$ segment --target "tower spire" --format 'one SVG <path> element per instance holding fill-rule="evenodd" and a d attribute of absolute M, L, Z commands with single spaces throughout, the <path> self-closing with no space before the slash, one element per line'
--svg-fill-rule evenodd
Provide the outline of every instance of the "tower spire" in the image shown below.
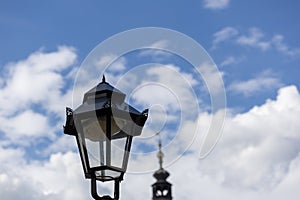
<path fill-rule="evenodd" d="M 156 133 L 159 135 L 159 140 L 158 144 L 159 150 L 157 154 L 158 160 L 159 158 L 159 163 L 160 169 L 163 169 L 163 159 L 164 155 L 161 148 L 162 146 L 160 134 L 160 132 Z"/>
<path fill-rule="evenodd" d="M 157 178 L 157 180 L 152 186 L 153 195 L 152 200 L 172 200 L 172 193 L 171 186 L 173 185 L 166 180 L 169 176 L 170 175 L 163 167 L 163 159 L 164 155 L 162 151 L 162 144 L 161 140 L 160 133 L 156 133 L 159 137 L 158 145 L 159 149 L 157 156 L 159 160 L 159 168 L 153 175 L 156 180 Z"/>

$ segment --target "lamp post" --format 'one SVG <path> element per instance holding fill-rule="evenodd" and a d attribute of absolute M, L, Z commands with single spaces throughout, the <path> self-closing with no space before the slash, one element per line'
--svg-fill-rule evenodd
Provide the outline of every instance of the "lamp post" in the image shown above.
<path fill-rule="evenodd" d="M 105 77 L 103 76 L 102 82 L 84 94 L 83 103 L 73 111 L 71 108 L 66 108 L 66 124 L 64 127 L 64 133 L 75 136 L 79 151 L 84 173 L 86 178 L 91 180 L 91 194 L 94 199 L 99 200 L 119 200 L 119 183 L 123 180 L 123 176 L 126 171 L 131 146 L 133 137 L 141 135 L 142 130 L 148 115 L 148 109 L 141 112 L 124 102 L 126 95 L 119 90 L 115 88 L 105 81 Z M 107 195 L 103 196 L 98 196 L 96 181 L 114 181 L 114 198 Z"/>

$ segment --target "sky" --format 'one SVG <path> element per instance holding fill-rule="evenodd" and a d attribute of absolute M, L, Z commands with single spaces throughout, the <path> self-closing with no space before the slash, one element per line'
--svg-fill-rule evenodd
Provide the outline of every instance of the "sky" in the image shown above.
<path fill-rule="evenodd" d="M 104 1 L 94 0 L 88 1 L 76 0 L 30 1 L 2 0 L 0 5 L 0 199 L 9 200 L 15 199 L 48 200 L 91 199 L 89 181 L 85 180 L 74 138 L 63 134 L 66 107 L 75 108 L 81 104 L 84 93 L 101 81 L 103 73 L 107 81 L 126 94 L 126 101 L 139 110 L 149 108 L 149 116 L 141 136 L 134 139 L 127 172 L 121 184 L 120 199 L 152 199 L 151 186 L 156 180 L 151 176 L 159 166 L 157 156 L 158 131 L 162 141 L 164 156 L 164 168 L 171 174 L 168 180 L 172 183 L 173 199 L 246 200 L 250 199 L 265 200 L 298 199 L 300 182 L 300 112 L 299 75 L 300 53 L 299 0 L 254 0 L 250 1 L 222 0 L 162 1 Z M 111 193 L 112 184 L 98 184 L 99 192 Z"/>

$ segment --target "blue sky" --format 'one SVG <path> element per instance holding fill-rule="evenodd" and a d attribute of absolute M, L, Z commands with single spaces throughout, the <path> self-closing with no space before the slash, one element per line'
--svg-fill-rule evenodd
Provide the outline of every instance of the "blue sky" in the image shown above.
<path fill-rule="evenodd" d="M 299 196 L 300 175 L 299 120 L 300 111 L 299 76 L 300 51 L 299 2 L 295 0 L 236 1 L 232 0 L 163 1 L 82 1 L 78 0 L 52 1 L 28 1 L 2 0 L 0 4 L 0 159 L 0 194 L 7 200 L 19 198 L 24 199 L 89 199 L 89 182 L 84 179 L 73 138 L 61 134 L 66 106 L 76 107 L 82 99 L 82 94 L 99 81 L 104 70 L 109 81 L 128 94 L 128 101 L 140 109 L 150 107 L 150 117 L 141 139 L 135 139 L 132 158 L 129 162 L 129 170 L 122 184 L 121 199 L 136 199 L 151 198 L 150 186 L 154 181 L 151 174 L 159 166 L 155 156 L 157 140 L 153 135 L 155 131 L 162 131 L 166 168 L 171 174 L 170 180 L 174 189 L 174 199 L 220 199 L 280 199 L 284 198 L 295 199 Z M 103 41 L 121 32 L 144 27 L 157 27 L 182 33 L 203 47 L 202 58 L 206 61 L 203 65 L 192 66 L 185 57 L 154 49 L 168 50 L 183 41 L 173 41 L 166 34 L 156 41 L 149 40 L 150 35 L 143 36 L 149 49 L 136 50 L 121 56 L 109 51 L 102 55 L 96 53 L 104 49 Z M 215 130 L 220 139 L 214 149 L 207 157 L 200 159 L 201 150 L 207 134 L 212 136 Z M 219 108 L 211 112 L 212 99 L 223 95 L 210 89 L 219 91 L 221 76 L 226 96 L 226 108 Z M 213 129 L 219 125 L 210 123 L 213 118 L 224 125 L 222 131 Z M 85 66 L 96 58 L 93 66 Z M 112 49 L 118 47 L 123 44 L 115 44 Z M 135 193 L 131 190 L 135 187 L 139 188 Z M 132 44 L 139 40 L 132 39 Z"/>

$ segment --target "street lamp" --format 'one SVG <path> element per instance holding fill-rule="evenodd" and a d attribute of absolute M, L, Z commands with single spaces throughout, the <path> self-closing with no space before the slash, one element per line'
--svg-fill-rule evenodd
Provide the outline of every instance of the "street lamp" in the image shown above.
<path fill-rule="evenodd" d="M 84 94 L 83 103 L 74 111 L 70 108 L 66 108 L 66 124 L 64 127 L 64 133 L 75 136 L 77 143 L 85 176 L 86 179 L 91 179 L 91 193 L 93 198 L 97 200 L 119 200 L 119 183 L 123 180 L 123 176 L 126 171 L 132 141 L 132 137 L 141 135 L 142 130 L 148 115 L 148 108 L 141 113 L 128 104 L 124 102 L 126 95 L 119 90 L 115 88 L 105 81 L 105 77 L 103 76 L 102 82 Z M 97 192 L 96 181 L 114 181 L 114 198 L 107 195 L 100 197 Z"/>

